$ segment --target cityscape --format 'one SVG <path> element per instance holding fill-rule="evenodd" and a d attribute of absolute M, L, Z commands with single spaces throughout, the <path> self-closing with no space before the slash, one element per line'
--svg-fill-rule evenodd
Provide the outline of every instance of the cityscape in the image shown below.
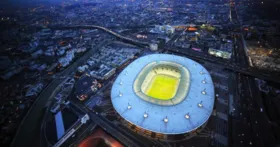
<path fill-rule="evenodd" d="M 156 147 L 280 147 L 280 1 L 276 0 L 25 0 L 8 0 L 0 2 L 0 127 L 0 145 L 15 147 Z"/>

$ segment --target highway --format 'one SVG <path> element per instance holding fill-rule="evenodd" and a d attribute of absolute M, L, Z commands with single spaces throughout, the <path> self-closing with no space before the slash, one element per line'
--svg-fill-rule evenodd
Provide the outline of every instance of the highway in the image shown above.
<path fill-rule="evenodd" d="M 257 87 L 254 79 L 250 77 L 238 74 L 237 73 L 235 84 L 238 85 L 238 89 L 236 90 L 236 94 L 234 97 L 233 106 L 234 110 L 231 116 L 231 121 L 232 125 L 229 127 L 232 131 L 233 136 L 232 137 L 232 143 L 231 143 L 233 147 L 246 147 L 250 145 L 255 146 L 263 147 L 269 145 L 274 145 L 273 135 L 270 129 L 271 129 L 266 113 L 263 110 L 263 104 L 261 100 L 260 93 Z"/>
<path fill-rule="evenodd" d="M 74 105 L 82 111 L 88 114 L 92 120 L 92 121 L 105 130 L 120 141 L 127 146 L 139 147 L 150 146 L 150 144 L 146 141 L 148 140 L 139 140 L 139 138 L 134 138 L 136 137 L 123 130 L 119 127 L 116 127 L 110 122 L 105 118 L 103 118 L 103 116 L 97 114 L 88 109 L 84 106 L 78 103 L 73 103 Z"/>
<path fill-rule="evenodd" d="M 64 79 L 55 79 L 44 89 L 43 89 L 41 94 L 39 95 L 34 103 L 27 113 L 23 120 L 22 121 L 18 129 L 13 141 L 11 145 L 12 146 L 16 147 L 29 146 L 33 143 L 33 139 L 37 134 L 34 133 L 39 122 L 40 122 L 41 114 L 40 112 L 42 112 L 51 95 L 53 92 L 57 87 Z M 85 53 L 83 56 L 78 59 L 66 69 L 64 71 L 57 75 L 58 76 L 67 76 L 77 70 L 77 67 L 84 63 L 95 51 L 97 49 L 108 43 L 107 41 L 104 41 L 94 48 Z"/>
<path fill-rule="evenodd" d="M 232 58 L 233 64 L 238 65 L 240 69 L 236 68 L 234 71 L 240 70 L 232 84 L 236 85 L 236 89 L 232 103 L 232 108 L 231 114 L 229 118 L 230 125 L 231 135 L 230 143 L 232 147 L 240 147 L 255 146 L 257 147 L 274 146 L 275 141 L 270 129 L 271 129 L 267 116 L 263 109 L 264 108 L 260 92 L 255 81 L 254 77 L 270 81 L 275 82 L 279 81 L 279 75 L 274 73 L 268 73 L 265 71 L 261 71 L 250 67 L 251 63 L 248 57 L 247 52 L 246 43 L 242 34 L 241 34 L 234 37 L 236 47 L 234 47 Z M 242 33 L 242 28 L 239 19 L 238 13 L 237 13 L 234 0 L 230 0 L 231 6 L 231 16 L 233 23 L 237 23 Z"/>
<path fill-rule="evenodd" d="M 99 29 L 111 34 L 120 39 L 124 41 L 126 41 L 132 44 L 133 44 L 144 47 L 149 47 L 149 43 L 145 42 L 143 42 L 127 37 L 121 35 L 111 30 L 101 26 L 91 25 L 80 25 L 76 26 L 49 26 L 48 28 L 56 30 L 67 29 Z"/>
<path fill-rule="evenodd" d="M 240 64 L 231 64 L 228 62 L 223 61 L 225 60 L 215 58 L 208 55 L 194 55 L 189 52 L 191 51 L 185 50 L 182 52 L 177 50 L 176 47 L 169 46 L 165 48 L 164 49 L 169 51 L 178 53 L 182 53 L 186 55 L 191 58 L 198 60 L 203 60 L 211 62 L 214 62 L 225 66 L 226 69 L 236 72 L 239 72 L 246 75 L 269 81 L 280 83 L 280 78 L 279 74 L 271 73 L 263 73 L 265 72 L 252 67 L 248 67 L 248 59 L 246 55 L 246 51 L 243 49 L 245 48 L 244 43 L 240 38 L 237 39 L 238 43 L 237 53 L 237 57 Z M 62 29 L 99 29 L 109 33 L 123 40 L 133 44 L 136 45 L 143 47 L 149 47 L 149 43 L 145 42 L 143 42 L 123 36 L 106 28 L 101 26 L 91 25 L 83 25 L 79 26 L 50 26 L 47 28 L 59 30 Z M 232 17 L 236 21 L 237 17 L 236 11 L 234 11 L 236 15 Z"/>
<path fill-rule="evenodd" d="M 249 63 L 246 51 L 245 50 L 245 44 L 242 39 L 243 38 L 242 35 L 236 35 L 238 36 L 234 36 L 235 45 L 232 52 L 232 58 L 233 64 L 241 66 L 239 67 L 241 68 L 247 68 L 249 67 Z"/>
<path fill-rule="evenodd" d="M 131 146 L 135 147 L 139 146 L 144 147 L 152 146 L 154 142 L 143 137 L 138 135 L 138 134 L 132 132 L 121 127 L 117 126 L 110 121 L 102 115 L 100 115 L 97 113 L 92 111 L 92 108 L 91 108 L 86 105 L 85 106 L 74 100 L 72 100 L 72 104 L 73 102 L 79 109 L 84 111 L 85 113 L 89 114 L 91 119 L 99 126 L 105 130 L 117 139 L 127 146 Z M 104 82 L 102 88 L 97 91 L 96 95 L 101 95 L 99 96 L 103 97 L 102 92 L 103 91 L 107 88 L 111 86 L 112 86 L 112 82 L 114 82 L 115 76 L 112 77 Z M 125 66 L 124 66 L 117 70 L 117 71 L 115 75 L 118 75 L 120 70 L 121 72 Z M 143 50 L 142 50 L 139 55 L 140 56 L 144 53 Z M 132 60 L 127 63 L 130 63 L 134 60 Z"/>
<path fill-rule="evenodd" d="M 44 108 L 47 101 L 54 90 L 64 79 L 58 79 L 52 81 L 42 92 L 29 110 L 27 114 L 21 123 L 19 128 L 11 145 L 16 147 L 19 146 L 29 146 L 32 144 L 33 140 L 32 140 L 36 134 L 33 133 L 35 130 L 40 118 L 40 113 Z M 192 59 L 203 61 L 207 61 L 217 63 L 224 66 L 224 68 L 232 71 L 242 73 L 242 74 L 274 82 L 280 83 L 280 76 L 269 73 L 263 73 L 256 69 L 248 67 L 249 68 L 240 67 L 239 65 L 231 64 L 227 62 L 223 62 L 219 60 L 217 60 L 213 57 L 196 55 L 192 55 L 186 52 L 180 52 L 174 48 L 165 48 L 165 50 L 175 53 L 183 54 Z M 109 33 L 117 37 L 118 38 L 136 45 L 147 47 L 150 45 L 146 42 L 141 42 L 121 35 L 101 26 L 89 25 L 83 25 L 81 26 L 50 26 L 49 28 L 58 30 L 61 29 L 99 29 Z M 66 76 L 70 74 L 77 69 L 77 67 L 85 62 L 85 60 L 89 58 L 95 50 L 92 49 L 80 58 L 61 73 L 60 72 L 59 76 Z M 241 56 L 240 60 L 244 60 L 246 57 L 243 52 L 239 50 Z M 96 116 L 92 114 L 91 118 L 96 118 Z M 101 47 L 104 43 L 100 45 L 94 49 Z M 27 138 L 27 133 L 29 135 Z"/>
<path fill-rule="evenodd" d="M 250 76 L 261 79 L 273 82 L 280 83 L 280 78 L 279 74 L 275 73 L 268 73 L 257 69 L 252 67 L 244 68 L 239 65 L 232 64 L 228 62 L 223 62 L 220 60 L 214 58 L 216 57 L 209 57 L 201 55 L 197 55 L 191 54 L 186 51 L 182 51 L 178 50 L 175 48 L 166 48 L 164 49 L 172 53 L 179 54 L 179 55 L 182 54 L 191 59 L 198 61 L 205 61 L 214 63 L 218 64 L 223 65 L 225 69 L 235 72 Z"/>

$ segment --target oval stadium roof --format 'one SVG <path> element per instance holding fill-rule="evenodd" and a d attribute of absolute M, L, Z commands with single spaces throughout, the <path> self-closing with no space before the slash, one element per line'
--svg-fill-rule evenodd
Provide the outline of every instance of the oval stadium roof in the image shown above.
<path fill-rule="evenodd" d="M 187 133 L 198 128 L 208 120 L 212 112 L 214 104 L 214 86 L 210 75 L 206 69 L 203 66 L 196 62 L 187 58 L 179 56 L 166 54 L 153 54 L 139 58 L 126 67 L 118 76 L 113 85 L 111 92 L 111 98 L 114 109 L 127 121 L 141 128 L 154 132 L 166 134 L 178 134 Z M 134 81 L 145 66 L 152 62 L 156 62 L 158 61 L 165 61 L 177 63 L 188 69 L 190 76 L 190 83 L 187 95 L 184 100 L 177 104 L 166 106 L 160 105 L 146 101 L 138 97 L 133 88 Z"/>

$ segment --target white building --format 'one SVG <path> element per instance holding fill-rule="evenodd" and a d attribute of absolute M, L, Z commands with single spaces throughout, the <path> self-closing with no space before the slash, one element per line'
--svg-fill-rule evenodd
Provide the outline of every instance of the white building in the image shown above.
<path fill-rule="evenodd" d="M 154 51 L 156 51 L 158 48 L 158 44 L 154 43 L 153 43 L 149 45 L 151 50 Z"/>
<path fill-rule="evenodd" d="M 54 56 L 55 54 L 55 53 L 53 49 L 54 48 L 51 48 L 47 50 L 43 53 L 47 56 Z"/>
<path fill-rule="evenodd" d="M 60 56 L 64 54 L 65 52 L 65 50 L 63 49 L 59 49 L 58 51 L 57 49 L 56 55 Z"/>
<path fill-rule="evenodd" d="M 64 67 L 68 66 L 75 56 L 74 54 L 74 50 L 69 50 L 66 52 L 66 56 L 59 59 L 59 63 L 60 63 L 62 67 Z"/>
<path fill-rule="evenodd" d="M 86 47 L 80 47 L 74 50 L 76 51 L 74 52 L 78 53 L 85 52 L 87 50 Z"/>
<path fill-rule="evenodd" d="M 88 66 L 86 65 L 82 65 L 84 66 L 79 66 L 78 69 L 79 72 L 84 72 L 87 68 L 88 70 Z"/>
<path fill-rule="evenodd" d="M 173 28 L 173 27 L 169 25 L 165 25 L 161 26 L 160 25 L 156 25 L 155 28 L 154 28 L 150 31 L 151 33 L 166 34 L 173 34 L 175 32 L 175 28 Z"/>
<path fill-rule="evenodd" d="M 28 89 L 25 95 L 27 97 L 32 96 L 36 96 L 40 93 L 43 88 L 43 84 L 42 83 L 38 83 L 35 85 L 31 85 Z"/>
<path fill-rule="evenodd" d="M 171 27 L 173 26 L 167 25 L 165 27 L 165 33 L 169 34 L 173 34 L 175 32 L 175 28 Z"/>

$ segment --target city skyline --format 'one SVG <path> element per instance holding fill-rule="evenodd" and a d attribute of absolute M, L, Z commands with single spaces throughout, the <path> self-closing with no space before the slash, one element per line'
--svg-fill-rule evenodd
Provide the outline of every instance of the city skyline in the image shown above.
<path fill-rule="evenodd" d="M 278 14 L 280 3 L 276 0 L 162 0 L 30 0 L 25 0 L 0 1 L 0 89 L 0 146 L 34 146 L 38 147 L 57 146 L 74 146 L 85 147 L 89 146 L 144 147 L 183 147 L 188 146 L 211 147 L 246 147 L 250 146 L 263 147 L 278 146 L 280 138 L 280 57 L 280 23 Z"/>

